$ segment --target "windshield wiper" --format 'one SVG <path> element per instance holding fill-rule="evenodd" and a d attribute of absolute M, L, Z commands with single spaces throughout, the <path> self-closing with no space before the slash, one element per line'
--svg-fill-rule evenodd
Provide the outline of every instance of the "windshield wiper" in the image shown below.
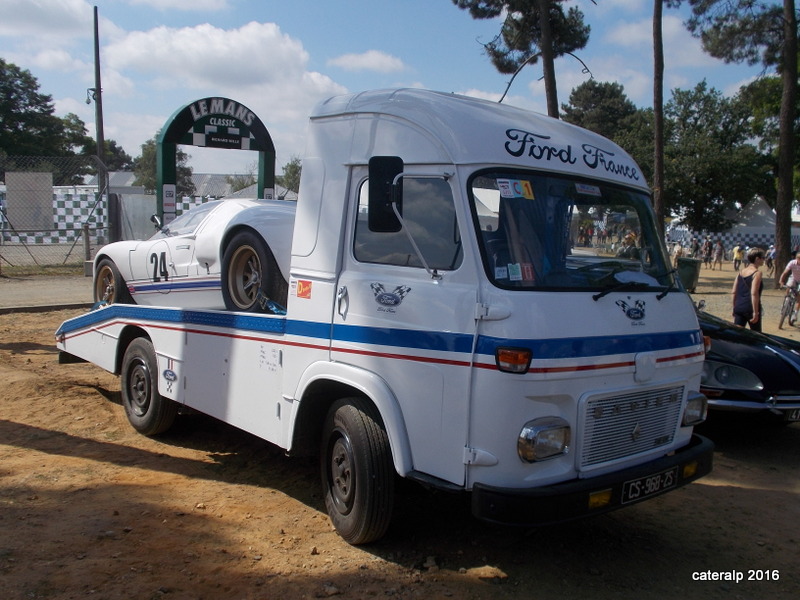
<path fill-rule="evenodd" d="M 633 289 L 650 287 L 650 284 L 645 282 L 633 281 L 627 281 L 608 287 L 602 291 L 592 296 L 593 301 L 597 301 L 603 297 L 613 292 Z"/>

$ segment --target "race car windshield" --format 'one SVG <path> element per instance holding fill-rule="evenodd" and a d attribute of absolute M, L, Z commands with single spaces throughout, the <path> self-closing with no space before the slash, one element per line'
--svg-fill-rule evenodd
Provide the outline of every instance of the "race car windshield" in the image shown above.
<path fill-rule="evenodd" d="M 168 223 L 153 235 L 150 239 L 154 239 L 192 234 L 203 221 L 210 212 L 219 205 L 221 201 L 211 201 L 200 205 L 189 210 Z"/>
<path fill-rule="evenodd" d="M 663 244 L 657 234 L 648 196 L 640 192 L 595 181 L 586 181 L 530 172 L 484 171 L 472 177 L 469 187 L 472 209 L 486 274 L 496 286 L 511 289 L 607 290 L 622 286 L 635 286 L 641 289 L 666 289 L 673 285 L 674 281 Z"/>

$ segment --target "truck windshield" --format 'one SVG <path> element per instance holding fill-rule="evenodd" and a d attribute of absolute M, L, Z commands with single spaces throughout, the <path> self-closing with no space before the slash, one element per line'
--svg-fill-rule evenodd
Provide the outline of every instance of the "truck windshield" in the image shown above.
<path fill-rule="evenodd" d="M 656 233 L 649 197 L 641 192 L 594 181 L 584 181 L 551 175 L 519 171 L 483 171 L 472 177 L 470 184 L 470 195 L 484 267 L 488 277 L 497 287 L 517 289 L 604 290 L 623 285 L 645 288 L 667 288 L 675 283 L 663 245 Z"/>

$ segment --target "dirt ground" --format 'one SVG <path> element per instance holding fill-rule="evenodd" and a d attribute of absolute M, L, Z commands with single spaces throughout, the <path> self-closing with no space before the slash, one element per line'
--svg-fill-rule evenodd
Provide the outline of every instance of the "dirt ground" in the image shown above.
<path fill-rule="evenodd" d="M 117 378 L 90 364 L 58 365 L 52 334 L 63 320 L 82 313 L 76 309 L 39 313 L 19 312 L 0 316 L 0 596 L 5 599 L 272 599 L 393 597 L 435 599 L 665 598 L 702 599 L 796 598 L 800 587 L 800 425 L 776 426 L 747 419 L 713 419 L 702 431 L 717 443 L 714 473 L 690 486 L 626 509 L 575 524 L 531 530 L 498 527 L 479 522 L 470 517 L 468 497 L 428 492 L 411 484 L 399 486 L 392 526 L 383 541 L 364 547 L 350 547 L 332 530 L 320 496 L 316 460 L 288 458 L 267 443 L 200 415 L 183 416 L 169 433 L 154 440 L 136 434 L 124 418 Z M 705 281 L 696 294 L 725 310 L 732 273 Z"/>

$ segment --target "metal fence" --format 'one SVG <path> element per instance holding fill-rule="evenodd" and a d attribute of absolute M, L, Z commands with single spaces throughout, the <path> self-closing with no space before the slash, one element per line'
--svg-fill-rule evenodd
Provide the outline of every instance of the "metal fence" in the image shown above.
<path fill-rule="evenodd" d="M 0 269 L 4 266 L 37 266 L 80 265 L 108 240 L 107 187 L 98 190 L 98 181 L 104 182 L 108 180 L 106 168 L 96 156 L 52 157 L 0 156 Z"/>

